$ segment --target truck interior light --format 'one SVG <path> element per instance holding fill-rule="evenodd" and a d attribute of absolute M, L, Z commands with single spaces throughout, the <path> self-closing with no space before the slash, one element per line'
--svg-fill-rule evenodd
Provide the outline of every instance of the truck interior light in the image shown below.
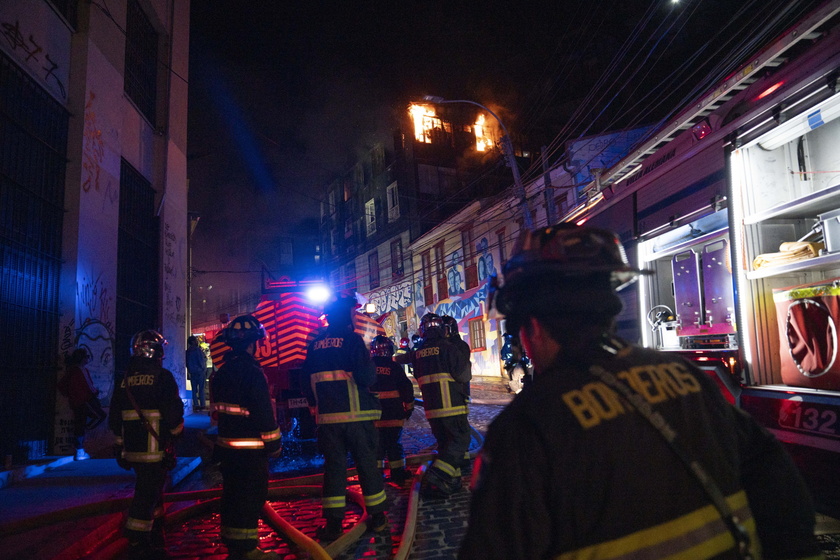
<path fill-rule="evenodd" d="M 793 117 L 750 144 L 756 143 L 766 150 L 773 150 L 840 116 L 840 94 L 835 94 L 804 113 Z"/>
<path fill-rule="evenodd" d="M 756 98 L 756 100 L 762 99 L 770 95 L 784 85 L 784 81 L 779 81 L 762 91 Z"/>
<path fill-rule="evenodd" d="M 692 126 L 692 132 L 694 136 L 697 140 L 701 140 L 710 134 L 712 131 L 711 125 L 707 119 L 704 119 Z"/>

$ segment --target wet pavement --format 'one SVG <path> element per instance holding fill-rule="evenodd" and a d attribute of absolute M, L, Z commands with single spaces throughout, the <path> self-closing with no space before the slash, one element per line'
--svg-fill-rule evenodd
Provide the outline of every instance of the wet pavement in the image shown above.
<path fill-rule="evenodd" d="M 133 475 L 119 470 L 111 458 L 75 463 L 71 461 L 0 490 L 0 560 L 13 559 L 42 560 L 113 560 L 124 558 L 125 540 L 120 538 L 121 523 L 133 488 Z M 190 492 L 218 493 L 222 477 L 210 457 L 213 433 L 207 415 L 193 415 L 188 422 L 188 436 L 179 444 L 179 465 L 170 497 L 176 499 L 168 507 L 167 545 L 172 558 L 222 560 L 227 555 L 219 537 L 219 516 L 216 496 L 181 498 Z M 272 474 L 270 507 L 299 531 L 311 539 L 321 521 L 317 474 L 323 465 L 307 425 L 295 431 L 299 437 L 286 439 L 283 456 L 271 462 Z M 447 500 L 420 500 L 417 505 L 416 526 L 409 559 L 453 559 L 467 527 L 469 499 L 468 487 L 471 474 L 467 468 L 462 479 L 464 490 Z M 358 558 L 393 558 L 400 553 L 411 496 L 410 485 L 399 486 L 388 483 L 385 488 L 391 504 L 388 514 L 391 524 L 385 535 L 365 533 L 348 548 L 332 556 L 342 560 Z M 468 420 L 475 431 L 470 450 L 477 452 L 487 428 L 511 397 L 498 382 L 477 385 Z M 406 424 L 402 440 L 413 471 L 424 468 L 431 456 L 435 442 L 420 408 Z M 261 549 L 277 551 L 286 560 L 311 557 L 267 522 L 260 522 Z M 828 559 L 840 559 L 840 522 L 820 517 L 821 543 Z M 349 501 L 344 526 L 347 532 L 362 519 L 363 509 Z M 359 491 L 355 479 L 350 478 L 348 489 Z M 16 521 L 20 530 L 9 531 Z"/>

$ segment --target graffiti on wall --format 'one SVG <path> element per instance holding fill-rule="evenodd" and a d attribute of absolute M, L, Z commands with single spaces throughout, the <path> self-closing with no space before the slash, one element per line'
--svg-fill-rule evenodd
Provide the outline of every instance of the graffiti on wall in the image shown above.
<path fill-rule="evenodd" d="M 371 292 L 368 296 L 368 300 L 376 305 L 377 312 L 383 314 L 406 308 L 411 305 L 412 297 L 411 282 L 404 282 L 399 284 L 389 286 L 383 289 Z"/>
<path fill-rule="evenodd" d="M 24 29 L 18 20 L 13 21 L 5 19 L 0 22 L 0 35 L 2 35 L 12 52 L 20 56 L 22 60 L 30 69 L 34 70 L 43 81 L 58 93 L 61 99 L 66 101 L 67 97 L 66 89 L 62 79 L 58 74 L 63 74 L 58 63 L 54 61 L 54 57 L 41 46 L 42 40 L 35 37 L 36 29 Z"/>

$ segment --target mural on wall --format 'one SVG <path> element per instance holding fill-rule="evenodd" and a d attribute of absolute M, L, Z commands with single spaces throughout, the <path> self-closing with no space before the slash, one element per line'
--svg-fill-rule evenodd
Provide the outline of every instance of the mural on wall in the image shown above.
<path fill-rule="evenodd" d="M 464 292 L 464 272 L 462 258 L 460 251 L 455 251 L 450 256 L 448 264 L 447 275 L 448 291 L 449 295 L 457 295 Z"/>
<path fill-rule="evenodd" d="M 100 391 L 99 398 L 103 406 L 108 406 L 113 393 L 115 340 L 113 323 L 114 297 L 109 291 L 101 273 L 94 278 L 83 275 L 77 285 L 77 311 L 79 318 L 76 326 L 70 325 L 65 327 L 65 334 L 62 346 L 70 346 L 62 350 L 67 356 L 76 347 L 86 348 L 92 360 L 87 366 L 93 383 Z M 68 344 L 65 340 L 72 332 L 72 343 Z"/>
<path fill-rule="evenodd" d="M 479 284 L 483 283 L 488 277 L 496 275 L 496 272 L 493 255 L 489 248 L 489 243 L 486 237 L 482 237 L 476 245 L 476 249 L 479 256 L 477 265 L 478 271 L 478 278 Z"/>
<path fill-rule="evenodd" d="M 366 296 L 370 302 L 374 303 L 378 314 L 383 314 L 407 308 L 412 303 L 411 282 L 407 281 L 399 284 L 392 285 L 382 289 L 373 291 Z M 422 295 L 422 283 L 419 288 Z"/>

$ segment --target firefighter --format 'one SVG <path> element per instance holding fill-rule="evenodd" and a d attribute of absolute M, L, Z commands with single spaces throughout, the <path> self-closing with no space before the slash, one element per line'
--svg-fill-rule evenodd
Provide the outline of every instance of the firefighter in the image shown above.
<path fill-rule="evenodd" d="M 398 356 L 406 354 L 410 351 L 410 342 L 408 338 L 402 337 L 399 342 L 399 348 L 395 351 L 395 356 Z M 408 367 L 408 373 L 413 373 L 410 364 Z"/>
<path fill-rule="evenodd" d="M 623 306 L 616 292 L 642 272 L 629 265 L 616 235 L 603 229 L 557 226 L 523 234 L 504 268 L 504 283 L 487 303 L 505 317 L 508 331 L 519 336 L 535 367 L 535 380 L 491 424 L 475 468 L 469 525 L 459 553 L 459 559 L 616 558 L 801 558 L 823 558 L 813 532 L 815 512 L 801 477 L 778 441 L 747 414 L 728 404 L 710 377 L 677 356 L 630 345 L 613 335 L 614 319 Z M 499 519 L 505 519 L 505 531 L 499 531 Z"/>
<path fill-rule="evenodd" d="M 411 478 L 411 474 L 406 468 L 404 451 L 400 441 L 405 420 L 409 418 L 414 408 L 414 393 L 413 386 L 402 366 L 393 360 L 394 346 L 391 340 L 385 336 L 377 335 L 370 344 L 371 354 L 376 370 L 376 380 L 371 390 L 379 399 L 382 410 L 382 417 L 374 422 L 378 432 L 379 444 L 377 455 L 380 469 L 385 469 L 387 457 L 387 466 L 390 472 L 390 482 L 401 485 Z"/>
<path fill-rule="evenodd" d="M 118 383 L 111 401 L 109 420 L 109 427 L 115 435 L 114 453 L 118 464 L 126 470 L 133 469 L 136 477 L 134 494 L 124 528 L 124 533 L 129 542 L 128 556 L 131 560 L 166 558 L 163 518 L 163 492 L 168 471 L 174 458 L 173 443 L 183 432 L 183 405 L 173 373 L 161 366 L 166 342 L 161 334 L 153 330 L 145 330 L 134 334 L 131 343 L 131 357 L 123 378 Z"/>
<path fill-rule="evenodd" d="M 376 372 L 364 339 L 353 330 L 353 317 L 356 305 L 355 298 L 341 297 L 327 304 L 323 310 L 328 322 L 327 329 L 310 343 L 303 366 L 303 374 L 309 376 L 310 383 L 306 386 L 307 396 L 311 405 L 315 406 L 318 445 L 325 458 L 322 499 L 322 514 L 326 523 L 317 530 L 318 539 L 331 542 L 341 536 L 346 503 L 347 467 L 347 452 L 351 453 L 359 478 L 366 510 L 369 515 L 368 525 L 374 532 L 381 533 L 387 530 L 388 522 L 385 512 L 387 505 L 382 474 L 377 465 L 377 432 L 373 422 L 382 416 L 379 401 L 369 389 L 376 379 Z"/>
<path fill-rule="evenodd" d="M 281 434 L 277 424 L 266 377 L 254 356 L 257 342 L 266 336 L 265 329 L 253 315 L 243 315 L 232 320 L 221 332 L 220 339 L 232 349 L 224 355 L 223 364 L 210 380 L 211 408 L 218 423 L 218 435 L 214 449 L 214 459 L 220 462 L 223 485 L 220 507 L 222 540 L 228 549 L 230 559 L 267 559 L 278 558 L 277 554 L 258 549 L 258 523 L 262 507 L 267 498 L 269 474 L 268 458 L 279 456 L 282 450 Z"/>
<path fill-rule="evenodd" d="M 421 319 L 419 331 L 422 341 L 419 348 L 401 357 L 399 361 L 410 360 L 422 395 L 425 414 L 437 443 L 437 457 L 423 479 L 422 492 L 425 498 L 447 498 L 461 489 L 461 466 L 469 451 L 470 429 L 467 417 L 468 411 L 468 399 L 464 385 L 469 382 L 469 369 L 462 352 L 445 338 L 443 322 L 439 315 L 427 312 Z"/>

